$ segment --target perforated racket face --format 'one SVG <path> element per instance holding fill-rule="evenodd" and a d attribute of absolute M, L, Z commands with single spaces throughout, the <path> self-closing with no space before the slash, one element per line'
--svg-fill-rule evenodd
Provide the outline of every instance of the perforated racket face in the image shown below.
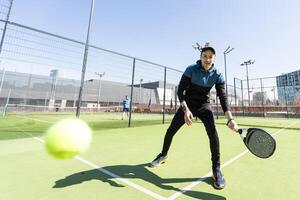
<path fill-rule="evenodd" d="M 261 129 L 249 129 L 246 136 L 245 141 L 245 143 L 249 150 L 255 155 L 261 158 L 267 158 L 271 156 L 274 152 L 276 148 L 276 142 L 272 136 L 263 130 Z"/>

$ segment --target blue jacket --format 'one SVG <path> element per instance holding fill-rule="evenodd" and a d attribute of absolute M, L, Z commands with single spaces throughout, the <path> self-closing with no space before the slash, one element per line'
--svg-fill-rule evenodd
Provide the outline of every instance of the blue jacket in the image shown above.
<path fill-rule="evenodd" d="M 217 70 L 214 66 L 207 71 L 202 67 L 200 59 L 195 64 L 188 66 L 181 78 L 178 88 L 178 92 L 177 92 L 180 103 L 184 100 L 187 102 L 188 106 L 196 107 L 200 107 L 204 105 L 209 103 L 209 93 L 213 86 L 215 85 L 216 90 L 223 110 L 225 112 L 230 109 L 228 107 L 228 102 L 225 91 L 225 81 L 221 72 Z"/>

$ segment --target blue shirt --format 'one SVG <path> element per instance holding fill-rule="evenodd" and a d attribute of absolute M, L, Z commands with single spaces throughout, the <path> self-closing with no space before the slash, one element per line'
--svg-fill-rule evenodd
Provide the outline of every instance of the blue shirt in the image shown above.
<path fill-rule="evenodd" d="M 125 108 L 129 108 L 130 106 L 130 99 L 124 99 L 123 102 L 123 107 Z"/>

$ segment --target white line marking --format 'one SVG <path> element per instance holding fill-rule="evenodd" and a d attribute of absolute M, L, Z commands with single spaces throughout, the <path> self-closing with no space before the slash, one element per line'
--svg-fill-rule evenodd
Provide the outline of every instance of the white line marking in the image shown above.
<path fill-rule="evenodd" d="M 47 123 L 52 124 L 55 122 L 51 122 L 43 120 L 33 118 L 21 116 L 16 116 L 17 118 L 30 119 L 36 121 Z"/>
<path fill-rule="evenodd" d="M 117 179 L 117 180 L 126 184 L 138 190 L 143 192 L 148 195 L 151 196 L 156 199 L 161 200 L 166 200 L 166 198 L 145 188 L 130 181 L 115 174 L 94 164 L 90 162 L 79 157 L 76 157 L 76 159 L 94 168 L 99 171 L 112 177 Z"/>
<path fill-rule="evenodd" d="M 187 191 L 191 189 L 200 183 L 204 181 L 212 176 L 212 172 L 210 172 L 208 173 L 190 184 L 187 186 L 181 189 L 180 190 L 169 197 L 166 199 L 170 200 L 174 200 L 175 199 Z M 227 166 L 240 158 L 249 152 L 250 151 L 246 150 L 241 153 L 227 161 L 223 164 L 221 165 L 221 169 Z M 283 128 L 279 130 L 273 134 L 271 135 L 274 136 L 281 132 L 287 128 L 293 126 L 299 122 L 297 122 L 290 124 L 290 125 Z"/>
<path fill-rule="evenodd" d="M 128 180 L 117 175 L 107 170 L 102 168 L 99 166 L 78 156 L 76 156 L 75 159 L 84 163 L 105 174 L 106 174 L 118 180 L 119 181 L 124 183 L 146 194 L 158 200 L 166 200 L 166 198 L 145 188 Z M 17 129 L 25 134 L 30 136 L 34 139 L 40 142 L 44 143 L 46 142 L 42 139 L 37 137 L 35 137 L 31 134 L 22 130 L 19 128 L 17 128 Z M 33 119 L 32 117 L 31 119 Z M 41 119 L 40 121 L 42 121 Z"/>

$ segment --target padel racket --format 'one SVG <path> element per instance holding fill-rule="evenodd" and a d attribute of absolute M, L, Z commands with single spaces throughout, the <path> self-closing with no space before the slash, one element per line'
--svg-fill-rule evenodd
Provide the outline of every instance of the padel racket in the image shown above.
<path fill-rule="evenodd" d="M 276 147 L 276 142 L 274 138 L 268 133 L 262 129 L 256 128 L 249 128 L 247 129 L 239 129 L 238 132 L 240 135 L 244 143 L 251 153 L 260 158 L 268 158 L 274 154 Z"/>

